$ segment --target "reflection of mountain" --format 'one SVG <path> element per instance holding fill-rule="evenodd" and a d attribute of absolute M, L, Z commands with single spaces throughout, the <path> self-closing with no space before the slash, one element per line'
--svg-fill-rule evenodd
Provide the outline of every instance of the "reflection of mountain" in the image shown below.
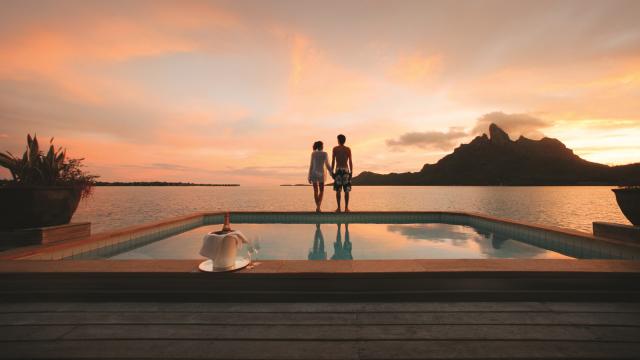
<path fill-rule="evenodd" d="M 308 260 L 326 260 L 327 254 L 325 250 L 323 234 L 318 223 L 316 226 L 316 230 L 314 235 L 314 239 L 313 246 L 308 255 Z"/>
<path fill-rule="evenodd" d="M 489 129 L 489 137 L 485 134 L 474 139 L 468 144 L 463 144 L 434 164 L 425 164 L 419 172 L 380 174 L 365 171 L 353 178 L 353 185 L 564 185 L 640 183 L 640 163 L 620 166 L 609 166 L 587 161 L 576 155 L 559 140 L 546 137 L 540 140 L 533 140 L 523 137 L 514 141 L 510 139 L 508 134 L 493 123 Z"/>
<path fill-rule="evenodd" d="M 500 233 L 487 231 L 480 229 L 476 229 L 477 233 L 482 235 L 483 239 L 477 241 L 482 253 L 492 258 L 534 258 L 547 251 L 547 250 L 528 243 L 526 242 L 514 239 L 509 236 Z"/>
<path fill-rule="evenodd" d="M 508 240 L 510 239 L 506 236 L 495 233 L 494 233 L 491 238 L 492 246 L 495 249 L 501 249 L 503 244 Z"/>
<path fill-rule="evenodd" d="M 352 245 L 350 241 L 349 231 L 348 224 L 345 224 L 345 238 L 343 243 L 342 241 L 341 228 L 341 224 L 338 224 L 337 232 L 336 236 L 336 240 L 334 244 L 334 254 L 331 259 L 334 260 L 353 260 L 352 253 Z"/>
<path fill-rule="evenodd" d="M 442 243 L 450 241 L 452 245 L 462 247 L 468 247 L 472 244 L 476 244 L 480 252 L 488 258 L 533 258 L 545 252 L 545 250 L 511 238 L 503 234 L 488 231 L 468 226 L 439 223 L 433 223 L 429 224 L 420 224 L 404 225 L 394 224 L 387 227 L 388 231 L 403 234 L 407 239 L 418 240 L 426 240 L 437 243 Z"/>

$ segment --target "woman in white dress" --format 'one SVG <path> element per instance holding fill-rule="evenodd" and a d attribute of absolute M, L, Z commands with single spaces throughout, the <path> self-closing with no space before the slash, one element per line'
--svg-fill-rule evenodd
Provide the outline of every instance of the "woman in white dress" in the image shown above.
<path fill-rule="evenodd" d="M 329 164 L 327 153 L 323 151 L 323 143 L 320 141 L 316 141 L 313 145 L 313 150 L 311 157 L 308 178 L 309 183 L 313 185 L 314 193 L 314 197 L 316 205 L 316 212 L 320 212 L 324 189 L 324 184 L 326 176 L 325 167 L 332 175 L 332 170 Z"/>

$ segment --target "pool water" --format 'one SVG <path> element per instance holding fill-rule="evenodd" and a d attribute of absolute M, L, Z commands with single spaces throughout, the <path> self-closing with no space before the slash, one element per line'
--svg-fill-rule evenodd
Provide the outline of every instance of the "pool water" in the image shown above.
<path fill-rule="evenodd" d="M 362 223 L 340 224 L 325 223 L 321 224 L 243 223 L 234 225 L 234 229 L 242 232 L 252 243 L 241 250 L 241 256 L 251 252 L 253 260 L 333 260 L 386 259 L 484 259 L 507 258 L 530 259 L 593 257 L 582 249 L 578 250 L 559 241 L 548 242 L 519 239 L 513 236 L 484 230 L 467 225 L 439 223 L 381 224 Z M 109 256 L 110 259 L 203 259 L 199 254 L 204 236 L 209 232 L 219 230 L 221 225 L 209 225 L 200 227 Z"/>

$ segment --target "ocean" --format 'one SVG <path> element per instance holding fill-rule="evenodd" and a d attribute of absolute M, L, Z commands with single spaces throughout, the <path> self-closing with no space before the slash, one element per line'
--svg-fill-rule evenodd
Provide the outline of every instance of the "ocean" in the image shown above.
<path fill-rule="evenodd" d="M 350 207 L 352 211 L 461 211 L 481 213 L 499 217 L 590 232 L 593 220 L 629 224 L 618 208 L 611 187 L 596 186 L 592 187 L 570 186 L 536 187 L 439 186 L 409 187 L 375 186 L 359 186 L 353 188 Z M 169 218 L 201 211 L 315 211 L 312 188 L 299 186 L 241 186 L 237 187 L 96 187 L 92 196 L 82 201 L 72 221 L 92 221 L 92 232 L 97 233 Z M 332 211 L 336 208 L 334 191 L 326 188 L 322 211 Z"/>

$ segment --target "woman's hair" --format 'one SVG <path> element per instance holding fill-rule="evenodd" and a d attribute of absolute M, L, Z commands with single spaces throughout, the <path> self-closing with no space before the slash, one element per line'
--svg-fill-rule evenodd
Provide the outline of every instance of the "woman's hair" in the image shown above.
<path fill-rule="evenodd" d="M 317 141 L 315 142 L 314 142 L 313 146 L 313 150 L 323 150 L 323 142 L 321 141 Z"/>

